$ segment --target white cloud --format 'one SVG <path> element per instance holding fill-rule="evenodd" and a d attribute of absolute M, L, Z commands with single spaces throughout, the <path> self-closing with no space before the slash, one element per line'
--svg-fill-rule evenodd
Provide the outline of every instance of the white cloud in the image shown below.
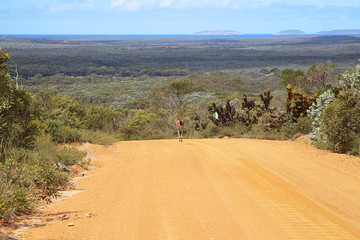
<path fill-rule="evenodd" d="M 118 9 L 126 11 L 148 10 L 157 9 L 211 9 L 240 9 L 255 8 L 273 6 L 299 6 L 322 7 L 328 6 L 339 7 L 360 7 L 360 0 L 0 0 L 2 7 L 6 9 L 17 8 L 20 6 L 28 6 L 37 7 L 38 9 L 55 11 L 78 10 L 89 8 L 105 9 L 109 8 Z"/>
<path fill-rule="evenodd" d="M 224 0 L 220 1 L 214 0 L 150 0 L 152 1 L 146 0 L 112 0 L 111 4 L 111 8 L 119 8 L 117 9 L 132 11 L 142 9 L 164 8 L 175 9 L 199 8 L 226 8 L 231 7 L 238 1 L 234 0 Z"/>
<path fill-rule="evenodd" d="M 360 6 L 360 0 L 346 0 L 348 1 L 340 0 L 112 0 L 111 5 L 112 8 L 118 8 L 123 10 L 134 11 L 141 9 L 165 8 L 176 9 L 199 8 L 220 8 L 235 9 L 239 7 L 245 8 L 248 7 L 264 7 L 269 6 L 273 4 L 296 5 L 304 5 L 320 7 L 326 6 L 347 7 L 351 7 Z"/>
<path fill-rule="evenodd" d="M 346 7 L 355 7 L 360 6 L 360 1 L 356 0 L 290 0 L 286 1 L 278 0 L 273 0 L 273 2 L 280 3 L 287 3 L 290 5 L 307 5 L 321 7 L 327 6 Z"/>
<path fill-rule="evenodd" d="M 111 3 L 111 8 L 115 8 L 128 11 L 135 11 L 141 9 L 166 8 L 172 8 L 173 4 L 173 0 L 149 0 L 151 1 L 143 0 L 112 0 Z"/>
<path fill-rule="evenodd" d="M 95 8 L 99 10 L 111 8 L 127 11 L 135 11 L 144 9 L 148 10 L 157 9 L 226 9 L 242 9 L 268 7 L 275 6 L 296 6 L 323 7 L 329 6 L 336 7 L 360 7 L 360 0 L 0 0 L 2 9 L 12 9 L 29 8 L 33 7 L 45 11 L 55 11 L 78 10 L 89 8 Z"/>
<path fill-rule="evenodd" d="M 91 7 L 93 3 L 94 0 L 55 0 L 50 4 L 48 5 L 48 9 L 53 12 L 68 10 L 82 9 Z"/>
<path fill-rule="evenodd" d="M 170 7 L 172 4 L 172 0 L 160 0 L 159 3 L 159 7 L 162 8 Z"/>
<path fill-rule="evenodd" d="M 148 9 L 154 8 L 156 3 L 156 0 L 113 0 L 111 3 L 111 8 L 117 8 L 128 11 L 137 11 L 137 10 L 145 8 Z M 165 1 L 161 1 L 159 2 L 163 2 Z"/>

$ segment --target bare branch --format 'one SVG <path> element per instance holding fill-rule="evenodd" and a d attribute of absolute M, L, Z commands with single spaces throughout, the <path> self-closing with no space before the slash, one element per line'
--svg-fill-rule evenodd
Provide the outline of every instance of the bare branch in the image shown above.
<path fill-rule="evenodd" d="M 16 75 L 15 79 L 16 87 L 17 91 L 19 89 L 18 78 L 19 74 L 18 73 L 18 67 L 16 62 L 12 59 L 11 60 L 15 65 L 15 69 Z"/>

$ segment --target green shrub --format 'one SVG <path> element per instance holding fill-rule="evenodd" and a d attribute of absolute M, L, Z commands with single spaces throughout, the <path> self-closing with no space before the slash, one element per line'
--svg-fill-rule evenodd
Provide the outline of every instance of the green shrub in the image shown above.
<path fill-rule="evenodd" d="M 15 213 L 18 214 L 31 212 L 34 208 L 34 198 L 31 197 L 32 191 L 28 188 L 14 185 L 11 180 L 9 180 L 5 173 L 0 163 L 0 219 L 3 219 L 6 223 L 10 220 Z"/>
<path fill-rule="evenodd" d="M 262 138 L 267 135 L 269 131 L 267 129 L 266 125 L 268 121 L 268 116 L 266 115 L 262 115 L 264 116 L 259 117 L 257 124 L 253 125 L 251 129 L 251 133 L 255 135 L 257 139 L 258 138 Z"/>
<path fill-rule="evenodd" d="M 235 125 L 233 130 L 234 132 L 232 137 L 237 137 L 235 138 L 243 137 L 243 135 L 248 132 L 249 132 L 250 128 L 244 125 L 245 124 L 240 123 Z"/>
<path fill-rule="evenodd" d="M 139 109 L 141 110 L 136 111 L 135 115 L 127 122 L 126 127 L 128 127 L 122 130 L 131 131 L 131 133 L 127 133 L 131 138 L 148 139 L 157 139 L 161 138 L 172 137 L 172 134 L 169 135 L 169 126 L 173 127 L 174 130 L 174 124 L 171 120 L 171 125 L 166 122 L 170 119 L 166 116 L 164 111 L 156 111 L 156 109 L 151 108 L 146 110 Z"/>
<path fill-rule="evenodd" d="M 51 203 L 51 198 L 60 196 L 58 190 L 65 187 L 68 183 L 68 177 L 67 173 L 59 171 L 56 165 L 52 163 L 43 163 L 36 166 L 35 174 L 34 179 L 35 186 L 37 189 L 37 196 Z"/>
<path fill-rule="evenodd" d="M 355 140 L 351 151 L 347 152 L 350 154 L 355 155 L 360 155 L 360 137 L 358 136 Z"/>
<path fill-rule="evenodd" d="M 106 132 L 100 131 L 95 131 L 84 129 L 79 129 L 78 132 L 80 136 L 80 142 L 87 142 L 95 144 L 108 145 L 112 144 L 117 141 L 113 135 Z"/>
<path fill-rule="evenodd" d="M 83 159 L 86 155 L 85 151 L 81 151 L 74 148 L 68 147 L 62 147 L 52 143 L 48 136 L 42 136 L 37 138 L 35 144 L 34 150 L 28 154 L 34 155 L 32 159 L 42 159 L 46 162 L 55 163 L 60 163 L 64 164 L 68 166 L 75 165 Z"/>
<path fill-rule="evenodd" d="M 46 121 L 46 123 L 48 127 L 48 131 L 47 131 L 51 136 L 53 141 L 57 142 L 61 142 L 63 141 L 63 137 L 62 134 L 61 129 L 63 125 L 60 121 L 56 120 L 48 120 L 50 121 Z"/>
<path fill-rule="evenodd" d="M 59 147 L 56 151 L 56 155 L 57 162 L 64 164 L 68 166 L 75 165 L 81 162 L 86 156 L 86 152 L 75 149 L 76 148 L 69 147 L 65 146 L 67 147 Z"/>
<path fill-rule="evenodd" d="M 73 98 L 69 96 L 60 96 L 58 97 L 54 97 L 52 100 L 54 107 L 51 114 L 58 119 L 65 125 L 71 127 L 80 127 L 81 125 L 81 120 L 84 116 L 85 115 L 85 111 L 84 106 L 80 104 Z"/>
<path fill-rule="evenodd" d="M 341 91 L 336 99 L 326 107 L 322 115 L 322 123 L 320 131 L 325 134 L 328 147 L 332 150 L 343 153 L 352 151 L 356 141 L 360 133 L 360 99 L 358 95 L 354 94 L 354 90 L 348 90 L 344 91 Z"/>
<path fill-rule="evenodd" d="M 70 129 L 70 130 L 67 135 L 66 138 L 66 142 L 79 142 L 81 140 L 81 136 L 78 130 L 76 129 Z"/>
<path fill-rule="evenodd" d="M 234 136 L 234 126 L 221 126 L 219 129 L 218 137 L 221 138 L 226 137 L 230 137 Z"/>
<path fill-rule="evenodd" d="M 34 143 L 33 149 L 28 149 L 11 147 L 6 149 L 6 154 L 2 163 L 0 163 L 0 218 L 8 222 L 14 214 L 18 214 L 27 213 L 33 210 L 38 198 L 48 201 L 55 197 L 59 197 L 59 190 L 65 188 L 68 183 L 68 173 L 59 170 L 56 163 L 61 163 L 69 166 L 70 165 L 82 163 L 86 154 L 82 151 L 67 147 L 60 147 L 51 141 L 51 136 L 39 136 Z"/>
<path fill-rule="evenodd" d="M 216 136 L 219 132 L 219 128 L 213 123 L 209 123 L 205 131 L 206 135 L 211 137 Z"/>
<path fill-rule="evenodd" d="M 312 130 L 311 123 L 312 125 L 312 120 L 307 117 L 299 117 L 297 120 L 297 122 L 289 121 L 288 121 L 282 125 L 280 132 L 281 134 L 287 138 L 292 138 L 297 134 L 309 134 Z"/>
<path fill-rule="evenodd" d="M 134 137 L 136 133 L 136 130 L 134 128 L 130 127 L 123 127 L 119 129 L 120 138 L 119 136 L 119 138 L 123 140 L 134 140 Z"/>
<path fill-rule="evenodd" d="M 91 106 L 86 109 L 82 124 L 85 128 L 92 130 L 98 130 L 110 132 L 115 131 L 120 127 L 120 120 L 123 116 L 123 114 L 119 112 L 111 110 L 110 108 L 99 106 Z"/>
<path fill-rule="evenodd" d="M 8 53 L 0 48 L 0 143 L 0 153 L 4 151 L 4 147 L 13 146 L 28 148 L 31 148 L 38 132 L 38 130 L 33 122 L 35 117 L 30 108 L 31 102 L 31 97 L 28 91 L 22 89 L 18 89 L 13 83 L 9 69 L 5 63 L 11 58 Z"/>
<path fill-rule="evenodd" d="M 256 124 L 251 128 L 250 135 L 253 136 L 258 139 L 263 139 L 276 140 L 283 139 L 282 135 L 280 134 L 279 129 L 269 129 L 268 126 L 269 121 L 270 117 L 269 114 L 264 114 L 258 119 L 258 123 Z"/>

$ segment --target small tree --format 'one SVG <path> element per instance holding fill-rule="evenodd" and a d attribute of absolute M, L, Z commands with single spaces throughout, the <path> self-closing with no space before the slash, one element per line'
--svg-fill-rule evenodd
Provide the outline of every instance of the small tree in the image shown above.
<path fill-rule="evenodd" d="M 326 63 L 323 63 L 313 64 L 309 69 L 305 71 L 304 75 L 297 77 L 296 81 L 298 86 L 299 86 L 303 88 L 308 91 L 309 90 L 330 88 L 332 83 L 334 82 L 335 78 L 334 71 L 335 73 L 335 64 L 330 62 Z"/>
<path fill-rule="evenodd" d="M 289 69 L 287 68 L 282 71 L 281 72 L 281 85 L 285 87 L 289 84 L 295 85 L 294 84 L 296 83 L 296 79 L 299 77 L 304 75 L 304 71 L 303 71 L 299 69 L 295 70 L 293 69 Z"/>
<path fill-rule="evenodd" d="M 26 147 L 30 147 L 33 143 L 37 128 L 32 121 L 34 117 L 30 110 L 31 97 L 28 92 L 21 89 L 17 89 L 13 84 L 9 69 L 6 64 L 6 62 L 11 59 L 8 53 L 0 48 L 0 160 L 1 158 L 1 152 L 5 147 L 6 144 L 12 144 L 16 146 Z"/>
<path fill-rule="evenodd" d="M 168 96 L 170 96 L 174 103 L 177 111 L 180 112 L 183 105 L 186 101 L 185 100 L 186 95 L 192 92 L 193 90 L 193 84 L 190 80 L 186 79 L 182 79 L 182 80 L 170 82 L 165 91 Z"/>

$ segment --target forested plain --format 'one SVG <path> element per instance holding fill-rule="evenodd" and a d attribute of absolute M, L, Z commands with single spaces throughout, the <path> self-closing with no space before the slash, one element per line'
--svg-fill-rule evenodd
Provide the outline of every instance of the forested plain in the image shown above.
<path fill-rule="evenodd" d="M 70 95 L 84 103 L 94 103 L 114 107 L 136 107 L 139 101 L 147 97 L 147 93 L 153 89 L 161 87 L 170 79 L 189 76 L 200 85 L 205 82 L 205 87 L 201 90 L 207 93 L 214 93 L 221 97 L 235 92 L 244 93 L 258 93 L 265 89 L 280 90 L 280 71 L 286 68 L 306 69 L 314 63 L 331 61 L 336 64 L 338 71 L 355 66 L 360 56 L 360 37 L 354 36 L 321 36 L 246 38 L 219 37 L 213 38 L 189 37 L 165 38 L 157 37 L 140 38 L 132 37 L 125 38 L 117 37 L 56 37 L 43 38 L 39 37 L 4 37 L 0 38 L 0 46 L 8 51 L 17 65 L 21 83 L 32 92 L 42 90 L 58 95 Z M 14 74 L 14 64 L 9 63 L 13 76 Z M 210 76 L 212 80 L 202 81 Z"/>
<path fill-rule="evenodd" d="M 84 142 L 107 144 L 120 140 L 176 138 L 174 119 L 181 115 L 185 120 L 185 138 L 230 137 L 242 137 L 276 139 L 290 139 L 299 134 L 310 134 L 311 141 L 318 147 L 344 153 L 360 155 L 360 36 L 354 36 L 213 37 L 182 37 L 58 36 L 2 36 L 0 40 L 0 219 L 10 221 L 15 215 L 32 211 L 39 197 L 49 201 L 58 195 L 58 190 L 68 185 L 68 176 L 58 166 L 62 164 L 68 166 L 75 164 L 86 165 L 83 153 L 66 147 L 58 148 L 57 144 Z"/>

